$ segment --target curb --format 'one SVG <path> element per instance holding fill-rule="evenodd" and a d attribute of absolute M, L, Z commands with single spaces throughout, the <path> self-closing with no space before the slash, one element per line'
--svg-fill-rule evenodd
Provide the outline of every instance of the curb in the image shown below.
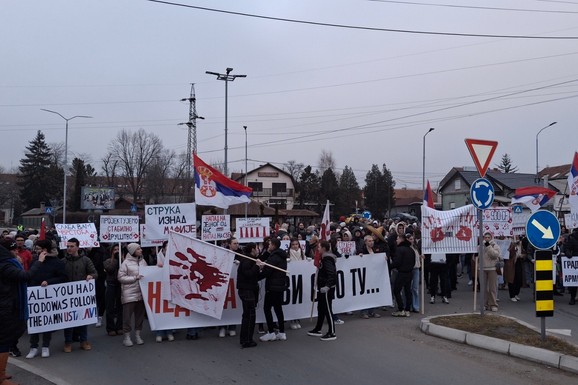
<path fill-rule="evenodd" d="M 472 346 L 531 361 L 550 366 L 573 373 L 578 374 L 578 357 L 569 356 L 544 349 L 519 344 L 507 341 L 447 327 L 434 324 L 430 320 L 441 317 L 464 315 L 472 313 L 461 313 L 463 314 L 440 315 L 423 318 L 420 323 L 420 329 L 423 333 Z M 523 325 L 535 330 L 535 328 L 526 323 L 511 317 L 507 317 Z"/>

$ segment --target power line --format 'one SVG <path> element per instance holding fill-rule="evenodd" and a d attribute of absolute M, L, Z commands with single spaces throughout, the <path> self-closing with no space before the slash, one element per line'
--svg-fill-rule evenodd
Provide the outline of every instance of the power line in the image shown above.
<path fill-rule="evenodd" d="M 150 2 L 200 10 L 254 18 L 278 21 L 318 26 L 339 28 L 380 32 L 401 33 L 427 35 L 447 36 L 470 37 L 493 38 L 528 39 L 565 40 L 577 40 L 578 36 L 542 36 L 520 35 L 477 34 L 467 33 L 446 32 L 426 31 L 398 29 L 370 27 L 318 22 L 267 16 L 219 9 L 196 6 L 167 1 L 155 0 L 145 0 Z"/>
<path fill-rule="evenodd" d="M 387 3 L 402 4 L 422 6 L 442 7 L 455 8 L 471 9 L 482 10 L 505 11 L 523 12 L 542 13 L 570 14 L 578 14 L 578 11 L 549 10 L 534 9 L 514 8 L 491 7 L 485 6 L 480 6 L 458 5 L 453 4 L 433 3 L 426 3 L 406 1 L 384 0 L 370 0 L 368 1 Z"/>

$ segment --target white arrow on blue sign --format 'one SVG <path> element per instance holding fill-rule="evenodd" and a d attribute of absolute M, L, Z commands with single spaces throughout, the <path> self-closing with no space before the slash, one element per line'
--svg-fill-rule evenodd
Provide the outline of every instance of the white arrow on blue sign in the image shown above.
<path fill-rule="evenodd" d="M 545 250 L 549 249 L 554 246 L 560 237 L 561 229 L 560 224 L 555 215 L 548 211 L 544 210 L 539 210 L 530 216 L 526 224 L 526 235 L 529 241 L 536 249 Z"/>
<path fill-rule="evenodd" d="M 489 208 L 493 204 L 494 198 L 494 189 L 491 183 L 488 179 L 484 178 L 477 178 L 472 184 L 470 190 L 470 196 L 471 200 L 475 207 L 482 210 Z"/>

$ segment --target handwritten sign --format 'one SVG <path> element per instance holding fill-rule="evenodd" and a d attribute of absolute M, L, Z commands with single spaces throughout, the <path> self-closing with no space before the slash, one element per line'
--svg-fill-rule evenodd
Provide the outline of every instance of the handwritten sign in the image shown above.
<path fill-rule="evenodd" d="M 61 239 L 60 244 L 60 249 L 65 249 L 68 239 L 75 238 L 79 240 L 79 248 L 88 248 L 99 247 L 98 235 L 94 223 L 83 223 L 81 224 L 55 224 L 57 232 Z"/>
<path fill-rule="evenodd" d="M 29 287 L 27 292 L 28 296 L 29 317 L 28 322 L 28 333 L 38 333 L 91 324 L 95 324 L 98 317 L 95 294 L 95 283 L 93 279 L 89 281 L 78 281 L 54 285 Z"/>
<path fill-rule="evenodd" d="M 353 241 L 338 241 L 337 244 L 337 250 L 342 256 L 346 256 L 355 255 L 356 253 L 356 243 Z"/>
<path fill-rule="evenodd" d="M 140 224 L 140 241 L 141 247 L 149 247 L 162 246 L 164 240 L 162 239 L 157 240 L 149 238 L 147 232 L 147 228 L 145 224 Z"/>
<path fill-rule="evenodd" d="M 503 236 L 506 237 L 514 235 L 513 226 L 513 213 L 511 207 L 494 207 L 483 210 L 484 221 L 483 219 L 484 228 L 484 232 L 490 232 L 495 237 L 499 237 Z"/>
<path fill-rule="evenodd" d="M 231 238 L 230 215 L 203 215 L 201 223 L 201 240 L 206 241 L 212 241 L 223 240 Z"/>
<path fill-rule="evenodd" d="M 240 243 L 256 242 L 255 243 L 263 242 L 263 238 L 270 234 L 269 227 L 270 229 L 270 218 L 248 217 L 250 218 L 236 218 L 236 236 Z"/>
<path fill-rule="evenodd" d="M 172 231 L 194 237 L 196 237 L 196 205 L 193 203 L 188 203 L 184 204 L 171 204 L 145 205 L 145 220 L 148 239 L 161 240 L 167 240 L 169 237 L 169 232 Z"/>
<path fill-rule="evenodd" d="M 100 215 L 100 242 L 107 243 L 130 242 L 139 242 L 140 237 L 139 234 L 139 216 L 114 216 Z"/>
<path fill-rule="evenodd" d="M 562 267 L 562 271 L 563 287 L 578 287 L 578 256 L 571 257 L 573 258 L 563 257 L 561 259 Z"/>

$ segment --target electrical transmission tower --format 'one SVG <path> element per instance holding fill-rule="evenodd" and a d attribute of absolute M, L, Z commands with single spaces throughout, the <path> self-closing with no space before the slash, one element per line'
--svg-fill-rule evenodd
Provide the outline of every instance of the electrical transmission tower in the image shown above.
<path fill-rule="evenodd" d="M 198 116 L 196 112 L 196 98 L 195 94 L 194 83 L 191 83 L 190 97 L 181 99 L 181 101 L 189 101 L 189 118 L 188 122 L 184 123 L 179 123 L 179 125 L 186 125 L 188 128 L 187 155 L 187 178 L 190 179 L 192 172 L 192 153 L 197 154 L 197 130 L 196 119 L 204 119 L 204 117 Z"/>

